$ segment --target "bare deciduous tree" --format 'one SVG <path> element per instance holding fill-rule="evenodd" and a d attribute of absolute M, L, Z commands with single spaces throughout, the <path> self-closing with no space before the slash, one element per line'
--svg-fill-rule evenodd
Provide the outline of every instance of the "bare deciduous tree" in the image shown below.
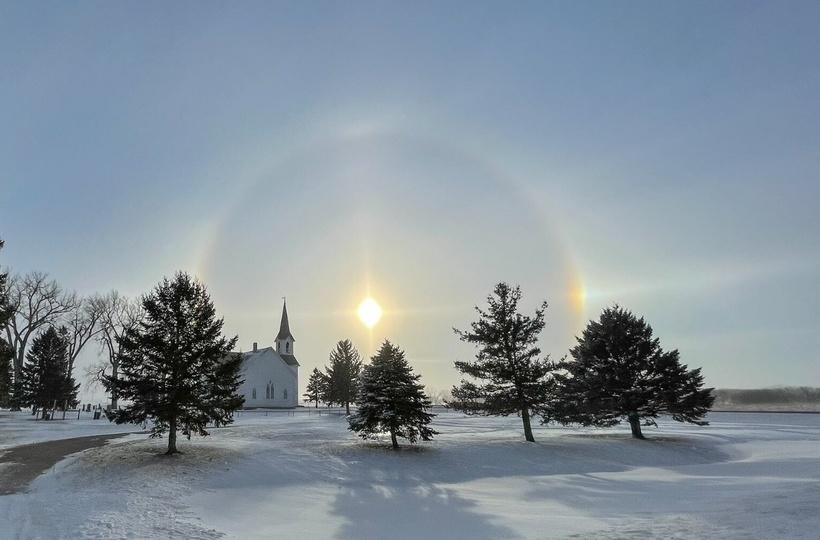
<path fill-rule="evenodd" d="M 107 355 L 107 362 L 101 362 L 92 366 L 87 374 L 91 378 L 100 381 L 107 370 L 111 368 L 111 378 L 115 380 L 118 378 L 119 366 L 119 339 L 124 333 L 138 324 L 144 315 L 141 303 L 138 299 L 131 300 L 116 291 L 112 291 L 106 295 L 97 298 L 100 313 L 99 324 L 100 330 L 96 338 L 103 350 Z M 114 389 L 111 396 L 111 408 L 115 410 L 118 406 L 118 397 Z"/>
<path fill-rule="evenodd" d="M 4 329 L 8 341 L 14 352 L 13 366 L 15 381 L 19 378 L 24 361 L 28 342 L 42 327 L 55 323 L 62 317 L 72 312 L 78 304 L 76 292 L 65 292 L 55 280 L 49 279 L 48 274 L 40 272 L 31 272 L 22 276 L 16 275 L 11 278 L 8 294 L 9 304 L 13 310 L 13 315 L 7 323 Z"/>
<path fill-rule="evenodd" d="M 84 346 L 94 337 L 102 331 L 101 320 L 104 308 L 105 298 L 97 295 L 90 297 L 78 299 L 76 307 L 63 317 L 63 324 L 67 330 L 68 346 L 68 366 L 69 372 L 73 371 L 74 364 Z"/>
<path fill-rule="evenodd" d="M 88 342 L 102 332 L 101 319 L 105 306 L 105 298 L 98 295 L 78 299 L 73 309 L 62 317 L 60 321 L 67 345 L 67 373 L 69 377 L 73 376 L 75 362 L 83 349 Z M 63 404 L 65 409 L 70 404 Z"/>

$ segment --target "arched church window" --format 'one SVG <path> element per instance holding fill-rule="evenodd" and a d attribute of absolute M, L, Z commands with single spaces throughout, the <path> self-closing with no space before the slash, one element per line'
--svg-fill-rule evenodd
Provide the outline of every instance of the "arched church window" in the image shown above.
<path fill-rule="evenodd" d="M 287 400 L 288 394 L 286 387 L 283 391 L 283 398 Z"/>
<path fill-rule="evenodd" d="M 290 354 L 290 343 L 288 342 L 286 342 L 286 353 Z"/>
<path fill-rule="evenodd" d="M 270 394 L 270 384 L 267 384 L 266 387 L 266 399 L 270 399 L 271 395 Z"/>
<path fill-rule="evenodd" d="M 252 390 L 252 399 L 254 399 L 255 400 L 257 396 L 256 392 L 256 388 L 254 387 Z"/>

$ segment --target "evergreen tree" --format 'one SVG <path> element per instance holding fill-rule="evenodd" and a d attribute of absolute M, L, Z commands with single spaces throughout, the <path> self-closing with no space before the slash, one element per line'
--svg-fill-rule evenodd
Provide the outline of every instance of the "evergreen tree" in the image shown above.
<path fill-rule="evenodd" d="M 668 414 L 677 421 L 706 425 L 703 419 L 714 401 L 711 388 L 703 388 L 703 378 L 700 368 L 691 370 L 681 364 L 678 350 L 663 351 L 649 324 L 629 311 L 617 306 L 603 310 L 598 321 L 590 321 L 570 353 L 573 359 L 562 364 L 565 372 L 557 377 L 559 384 L 559 393 L 548 415 L 562 424 L 577 423 L 587 426 L 613 426 L 625 419 L 629 422 L 633 437 L 643 439 L 641 424 L 654 425 L 654 419 L 663 414 Z"/>
<path fill-rule="evenodd" d="M 338 342 L 335 348 L 331 351 L 329 359 L 331 365 L 326 368 L 327 388 L 327 400 L 345 406 L 346 414 L 350 414 L 350 403 L 355 402 L 358 378 L 362 367 L 362 362 L 359 354 L 350 340 L 346 339 Z"/>
<path fill-rule="evenodd" d="M 61 401 L 58 402 L 60 408 L 64 411 L 69 408 L 77 406 L 78 401 L 77 397 L 80 384 L 75 381 L 73 374 L 71 352 L 71 337 L 68 330 L 65 326 L 61 326 L 58 332 L 59 336 L 66 346 L 66 355 L 65 364 L 63 368 L 63 374 L 64 386 L 61 395 Z"/>
<path fill-rule="evenodd" d="M 11 376 L 13 353 L 13 349 L 4 339 L 0 334 L 0 407 L 4 407 L 10 404 L 12 383 Z M 8 272 L 0 272 L 0 330 L 4 330 L 13 314 L 13 309 L 9 302 L 8 293 Z M 5 242 L 0 238 L 0 250 L 2 250 Z"/>
<path fill-rule="evenodd" d="M 461 372 L 482 382 L 476 383 L 465 379 L 452 390 L 452 401 L 448 402 L 452 407 L 469 415 L 500 416 L 519 414 L 522 419 L 526 441 L 534 442 L 531 425 L 531 412 L 548 400 L 554 388 L 554 382 L 550 375 L 556 366 L 547 357 L 539 358 L 541 351 L 536 345 L 538 337 L 545 325 L 544 318 L 547 303 L 543 302 L 532 317 L 518 313 L 518 304 L 521 298 L 520 287 L 511 288 L 507 283 L 498 283 L 488 298 L 488 311 L 475 307 L 480 319 L 472 323 L 469 331 L 454 330 L 462 341 L 475 344 L 479 349 L 474 362 L 455 361 L 455 367 Z"/>
<path fill-rule="evenodd" d="M 44 418 L 48 409 L 55 409 L 58 403 L 75 402 L 79 385 L 75 383 L 68 370 L 68 344 L 65 334 L 58 332 L 53 326 L 34 338 L 21 373 L 22 405 L 32 405 L 35 409 L 42 409 Z"/>
<path fill-rule="evenodd" d="M 14 377 L 11 384 L 11 394 L 9 402 L 11 410 L 20 411 L 23 406 L 25 406 L 25 386 L 21 372 L 20 376 Z M 12 365 L 12 375 L 14 370 Z"/>
<path fill-rule="evenodd" d="M 8 294 L 8 272 L 0 272 L 0 329 L 4 329 L 13 315 L 14 311 L 13 306 L 10 305 Z M 0 238 L 0 251 L 2 251 L 5 242 Z M 1 336 L 0 340 L 4 340 Z"/>
<path fill-rule="evenodd" d="M 364 366 L 360 378 L 356 404 L 359 409 L 349 417 L 349 428 L 357 433 L 363 438 L 374 438 L 385 431 L 390 433 L 393 449 L 399 448 L 397 437 L 404 437 L 414 444 L 418 439 L 429 440 L 437 433 L 428 426 L 434 416 L 426 411 L 431 405 L 429 398 L 425 395 L 423 386 L 419 383 L 420 375 L 414 374 L 406 359 L 403 351 L 386 340 L 368 365 Z"/>
<path fill-rule="evenodd" d="M 11 403 L 12 383 L 11 374 L 13 353 L 11 349 L 1 337 L 0 340 L 0 407 L 8 407 Z"/>
<path fill-rule="evenodd" d="M 115 391 L 119 398 L 130 403 L 109 416 L 117 423 L 146 423 L 153 419 L 151 434 L 155 438 L 168 431 L 168 455 L 177 453 L 176 440 L 178 430 L 190 439 L 192 434 L 207 435 L 206 427 L 210 422 L 218 427 L 232 422 L 234 411 L 242 406 L 243 398 L 236 393 L 241 383 L 240 373 L 241 355 L 230 353 L 238 338 L 227 339 L 222 335 L 223 319 L 217 319 L 214 307 L 205 287 L 186 273 L 178 273 L 173 280 L 165 279 L 142 301 L 144 316 L 136 326 L 127 330 L 120 340 L 119 378 L 105 377 L 103 382 L 109 392 Z"/>
<path fill-rule="evenodd" d="M 325 374 L 321 372 L 318 368 L 314 368 L 310 376 L 306 389 L 306 393 L 302 395 L 309 402 L 315 402 L 315 408 L 318 408 L 319 401 L 324 399 L 327 393 L 327 378 Z"/>

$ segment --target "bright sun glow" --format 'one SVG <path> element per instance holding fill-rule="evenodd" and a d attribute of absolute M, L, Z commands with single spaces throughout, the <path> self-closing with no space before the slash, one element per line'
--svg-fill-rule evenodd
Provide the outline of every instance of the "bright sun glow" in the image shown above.
<path fill-rule="evenodd" d="M 360 319 L 368 328 L 372 328 L 381 319 L 383 311 L 377 302 L 371 298 L 366 298 L 359 306 L 357 312 Z"/>

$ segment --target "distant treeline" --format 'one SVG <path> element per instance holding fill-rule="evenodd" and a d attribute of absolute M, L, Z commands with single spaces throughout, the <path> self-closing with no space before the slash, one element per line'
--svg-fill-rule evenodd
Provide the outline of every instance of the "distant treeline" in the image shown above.
<path fill-rule="evenodd" d="M 756 406 L 777 409 L 791 408 L 796 409 L 820 409 L 820 388 L 810 387 L 777 387 L 775 388 L 749 389 L 716 389 L 714 393 L 716 397 L 713 408 L 717 410 L 737 408 L 748 408 L 752 406 Z"/>

